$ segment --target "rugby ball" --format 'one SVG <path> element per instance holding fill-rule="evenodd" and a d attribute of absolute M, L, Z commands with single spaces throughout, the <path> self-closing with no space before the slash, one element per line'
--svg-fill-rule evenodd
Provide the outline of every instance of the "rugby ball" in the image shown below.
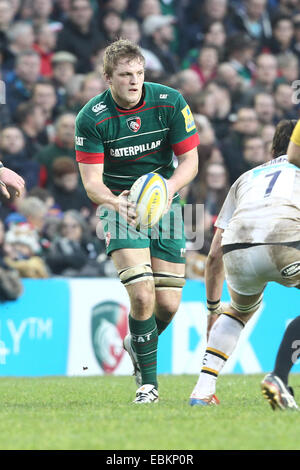
<path fill-rule="evenodd" d="M 128 198 L 132 202 L 136 203 L 137 221 L 137 229 L 151 228 L 160 220 L 164 213 L 168 202 L 168 190 L 166 181 L 159 173 L 148 173 L 138 178 L 132 186 Z"/>

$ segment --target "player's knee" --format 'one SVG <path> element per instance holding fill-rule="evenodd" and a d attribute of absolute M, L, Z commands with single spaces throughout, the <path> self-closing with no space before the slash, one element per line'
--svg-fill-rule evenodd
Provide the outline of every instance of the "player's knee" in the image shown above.
<path fill-rule="evenodd" d="M 230 306 L 232 310 L 233 315 L 239 319 L 245 324 L 260 307 L 262 302 L 263 297 L 262 293 L 257 300 L 246 305 L 243 305 L 231 299 Z"/>
<path fill-rule="evenodd" d="M 135 314 L 139 316 L 147 315 L 152 313 L 154 309 L 155 295 L 153 286 L 149 283 L 143 283 L 133 289 L 130 296 L 131 300 L 131 306 Z"/>
<path fill-rule="evenodd" d="M 170 321 L 172 318 L 176 313 L 179 307 L 180 303 L 180 299 L 177 299 L 170 291 L 169 294 L 164 295 L 163 298 L 157 296 L 156 299 L 156 313 L 158 314 L 159 318 L 163 319 L 165 321 Z"/>

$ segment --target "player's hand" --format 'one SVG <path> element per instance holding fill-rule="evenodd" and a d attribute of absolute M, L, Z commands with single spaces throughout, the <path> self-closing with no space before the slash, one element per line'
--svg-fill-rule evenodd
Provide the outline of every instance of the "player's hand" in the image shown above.
<path fill-rule="evenodd" d="M 1 168 L 0 175 L 0 190 L 1 192 L 5 197 L 9 199 L 10 198 L 10 194 L 8 190 L 8 188 L 13 188 L 16 192 L 16 196 L 19 197 L 21 193 L 25 186 L 25 182 L 22 177 L 13 171 L 7 168 Z"/>
<path fill-rule="evenodd" d="M 118 197 L 118 211 L 121 216 L 127 221 L 128 225 L 133 226 L 135 227 L 137 223 L 137 218 L 136 207 L 135 203 L 132 202 L 128 200 L 128 198 L 130 191 L 128 190 L 124 190 Z"/>

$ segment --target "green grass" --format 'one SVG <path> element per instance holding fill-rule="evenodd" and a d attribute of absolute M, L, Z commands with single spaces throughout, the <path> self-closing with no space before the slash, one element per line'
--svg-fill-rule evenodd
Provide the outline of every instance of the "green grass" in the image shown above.
<path fill-rule="evenodd" d="M 300 449 L 300 413 L 287 411 L 274 412 L 262 396 L 260 390 L 261 375 L 224 375 L 219 378 L 217 394 L 222 405 L 202 408 L 188 406 L 188 398 L 197 378 L 193 376 L 160 376 L 160 403 L 150 405 L 131 405 L 135 392 L 134 378 L 109 376 L 101 377 L 0 378 L 0 450 L 28 449 L 37 450 L 92 450 L 96 449 L 109 450 L 221 450 Z M 300 393 L 300 375 L 295 374 L 289 379 L 298 397 Z"/>

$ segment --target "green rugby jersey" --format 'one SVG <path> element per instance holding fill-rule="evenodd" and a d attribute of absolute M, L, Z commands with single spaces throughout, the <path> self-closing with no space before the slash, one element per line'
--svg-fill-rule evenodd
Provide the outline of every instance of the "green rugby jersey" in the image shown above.
<path fill-rule="evenodd" d="M 174 173 L 173 153 L 178 156 L 190 150 L 199 144 L 199 138 L 191 111 L 181 94 L 176 90 L 160 84 L 144 82 L 144 101 L 140 106 L 129 110 L 120 109 L 113 99 L 109 89 L 91 99 L 80 111 L 76 120 L 76 135 L 75 139 L 76 157 L 78 162 L 90 164 L 104 163 L 103 181 L 110 190 L 116 194 L 131 187 L 135 180 L 142 175 L 151 172 L 157 172 L 168 179 Z"/>

